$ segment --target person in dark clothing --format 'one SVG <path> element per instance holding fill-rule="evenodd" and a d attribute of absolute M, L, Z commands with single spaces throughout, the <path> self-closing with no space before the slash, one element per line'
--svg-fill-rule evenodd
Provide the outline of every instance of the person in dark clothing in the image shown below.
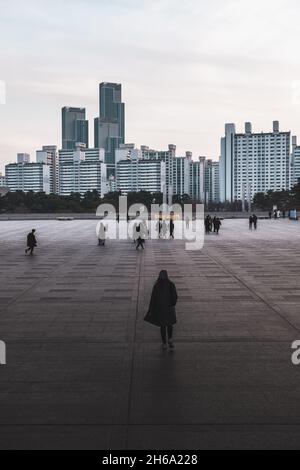
<path fill-rule="evenodd" d="M 216 227 L 217 218 L 216 215 L 213 219 L 212 223 L 213 223 L 214 232 L 215 234 L 217 230 Z"/>
<path fill-rule="evenodd" d="M 135 228 L 135 232 L 137 237 L 137 241 L 136 250 L 139 250 L 139 248 L 143 248 L 141 249 L 144 250 L 145 241 L 147 236 L 147 229 L 143 223 L 139 223 Z"/>
<path fill-rule="evenodd" d="M 172 340 L 173 336 L 173 328 L 177 321 L 175 308 L 177 303 L 178 298 L 175 284 L 169 280 L 167 271 L 164 270 L 160 272 L 159 277 L 153 288 L 149 309 L 145 319 L 145 321 L 158 327 L 160 326 L 163 349 L 167 349 L 167 343 L 171 349 L 174 349 L 174 344 Z"/>
<path fill-rule="evenodd" d="M 34 228 L 27 236 L 27 248 L 25 251 L 26 255 L 29 252 L 31 256 L 32 256 L 34 252 L 34 249 L 37 245 L 36 235 L 35 237 L 36 230 Z"/>
<path fill-rule="evenodd" d="M 175 226 L 174 219 L 174 215 L 171 215 L 170 224 L 170 238 L 174 239 L 174 234 Z"/>
<path fill-rule="evenodd" d="M 252 219 L 253 219 L 254 229 L 257 230 L 258 218 L 255 214 L 253 214 Z"/>
<path fill-rule="evenodd" d="M 214 221 L 214 234 L 215 232 L 218 236 L 219 234 L 219 232 L 222 225 L 220 218 L 215 218 Z"/>
<path fill-rule="evenodd" d="M 253 218 L 252 214 L 249 218 L 249 229 L 252 230 L 253 226 Z"/>
<path fill-rule="evenodd" d="M 205 219 L 205 230 L 206 234 L 210 234 L 212 226 L 212 223 L 211 218 L 208 214 L 207 217 Z"/>
<path fill-rule="evenodd" d="M 272 220 L 272 212 L 270 210 L 269 215 L 269 219 Z"/>

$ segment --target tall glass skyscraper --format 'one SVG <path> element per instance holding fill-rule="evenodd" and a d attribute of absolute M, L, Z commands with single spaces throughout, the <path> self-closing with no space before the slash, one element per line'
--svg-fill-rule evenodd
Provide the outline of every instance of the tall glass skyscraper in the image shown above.
<path fill-rule="evenodd" d="M 122 101 L 122 84 L 109 83 L 105 82 L 100 84 L 100 101 L 99 105 L 100 113 L 100 117 L 95 119 L 95 148 L 101 148 L 105 149 L 105 161 L 108 165 L 108 168 L 114 169 L 115 161 L 115 150 L 119 148 L 121 144 L 125 144 L 125 105 Z"/>
<path fill-rule="evenodd" d="M 89 124 L 86 118 L 86 112 L 85 108 L 64 107 L 62 110 L 62 149 L 69 150 L 74 150 L 77 143 L 81 143 L 85 144 L 88 149 L 89 145 Z"/>

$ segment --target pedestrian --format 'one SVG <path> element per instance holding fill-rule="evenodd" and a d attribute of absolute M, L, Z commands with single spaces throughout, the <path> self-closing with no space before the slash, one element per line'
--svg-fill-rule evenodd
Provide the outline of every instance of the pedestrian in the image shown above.
<path fill-rule="evenodd" d="M 190 224 L 190 220 L 188 216 L 187 215 L 185 220 L 186 224 L 186 229 L 189 230 Z"/>
<path fill-rule="evenodd" d="M 105 246 L 106 238 L 106 234 L 107 228 L 102 221 L 100 224 L 98 236 L 98 245 L 101 246 Z"/>
<path fill-rule="evenodd" d="M 252 230 L 253 226 L 253 221 L 254 223 L 253 218 L 253 217 L 252 214 L 249 218 L 249 229 Z"/>
<path fill-rule="evenodd" d="M 214 223 L 214 234 L 215 232 L 218 236 L 219 234 L 219 232 L 222 225 L 222 223 L 220 219 L 221 218 L 215 218 Z"/>
<path fill-rule="evenodd" d="M 31 256 L 32 256 L 34 252 L 34 248 L 37 247 L 37 240 L 35 235 L 36 231 L 34 228 L 27 236 L 27 248 L 25 251 L 26 255 L 29 252 Z"/>
<path fill-rule="evenodd" d="M 163 226 L 163 214 L 160 210 L 159 214 L 159 218 L 158 222 L 157 227 L 159 238 L 161 238 Z"/>
<path fill-rule="evenodd" d="M 272 220 L 272 211 L 270 211 L 269 214 L 269 219 Z"/>
<path fill-rule="evenodd" d="M 207 215 L 207 217 L 205 219 L 205 230 L 206 234 L 210 234 L 211 230 L 211 220 L 209 215 Z"/>
<path fill-rule="evenodd" d="M 170 238 L 174 239 L 174 232 L 175 228 L 174 219 L 174 215 L 171 215 L 170 222 Z"/>
<path fill-rule="evenodd" d="M 141 223 L 137 225 L 135 230 L 137 235 L 137 244 L 136 248 L 137 252 L 141 247 L 143 251 L 144 249 L 144 248 L 146 237 L 146 230 L 147 230 L 143 223 Z"/>
<path fill-rule="evenodd" d="M 161 238 L 165 239 L 167 238 L 168 230 L 168 226 L 165 220 L 162 223 L 161 234 Z"/>
<path fill-rule="evenodd" d="M 149 309 L 144 321 L 161 328 L 162 347 L 165 351 L 168 347 L 172 350 L 174 349 L 173 336 L 173 328 L 177 321 L 175 308 L 177 303 L 178 298 L 175 284 L 169 280 L 168 272 L 164 270 L 160 272 L 159 277 L 154 286 L 152 293 Z"/>
<path fill-rule="evenodd" d="M 218 217 L 214 216 L 213 221 L 212 221 L 214 233 L 216 233 L 216 229 L 217 227 L 216 226 L 217 218 Z"/>
<path fill-rule="evenodd" d="M 254 229 L 257 230 L 258 218 L 255 214 L 253 214 L 252 219 L 253 219 Z"/>

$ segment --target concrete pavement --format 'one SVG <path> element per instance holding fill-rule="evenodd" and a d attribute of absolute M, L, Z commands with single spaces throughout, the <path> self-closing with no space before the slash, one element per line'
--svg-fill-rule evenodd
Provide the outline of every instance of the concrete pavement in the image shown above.
<path fill-rule="evenodd" d="M 94 221 L 38 221 L 0 222 L 0 339 L 7 343 L 7 366 L 0 366 L 0 449 L 160 449 L 271 448 L 300 448 L 300 368 L 291 364 L 291 343 L 300 338 L 300 231 L 298 223 L 286 221 L 261 221 L 257 232 L 250 232 L 246 220 L 224 221 L 220 237 L 209 235 L 201 252 L 186 252 L 181 241 L 148 241 L 145 252 L 136 252 L 131 242 L 109 241 L 104 249 L 96 245 Z M 159 330 L 143 322 L 154 281 L 161 269 L 167 269 L 177 286 L 179 297 L 175 353 L 163 352 L 160 347 Z M 32 223 L 37 230 L 39 245 L 35 258 L 24 256 L 26 233 L 33 228 Z"/>

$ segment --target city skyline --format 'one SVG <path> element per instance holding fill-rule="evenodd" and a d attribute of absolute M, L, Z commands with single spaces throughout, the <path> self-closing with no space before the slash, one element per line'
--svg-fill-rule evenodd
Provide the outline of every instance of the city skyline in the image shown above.
<path fill-rule="evenodd" d="M 282 128 L 300 135 L 300 68 L 297 62 L 296 46 L 299 41 L 297 17 L 300 7 L 296 1 L 290 0 L 288 10 L 284 1 L 251 2 L 251 9 L 243 9 L 243 2 L 214 0 L 208 5 L 201 1 L 188 0 L 184 5 L 177 1 L 135 1 L 88 3 L 78 0 L 72 3 L 72 12 L 68 7 L 68 2 L 38 2 L 32 1 L 5 4 L 2 8 L 0 21 L 3 47 L 0 53 L 2 66 L 0 80 L 6 83 L 7 96 L 6 105 L 0 105 L 1 127 L 0 171 L 21 152 L 33 153 L 46 144 L 59 144 L 61 140 L 60 119 L 61 108 L 65 106 L 85 107 L 92 131 L 89 138 L 93 141 L 92 121 L 98 114 L 97 86 L 104 80 L 123 84 L 123 100 L 127 105 L 126 141 L 163 149 L 171 142 L 177 145 L 179 155 L 190 149 L 196 157 L 203 155 L 217 160 L 220 154 L 220 137 L 223 133 L 225 122 L 235 122 L 241 129 L 245 121 L 253 121 L 256 131 L 267 130 L 274 119 L 280 120 Z"/>

